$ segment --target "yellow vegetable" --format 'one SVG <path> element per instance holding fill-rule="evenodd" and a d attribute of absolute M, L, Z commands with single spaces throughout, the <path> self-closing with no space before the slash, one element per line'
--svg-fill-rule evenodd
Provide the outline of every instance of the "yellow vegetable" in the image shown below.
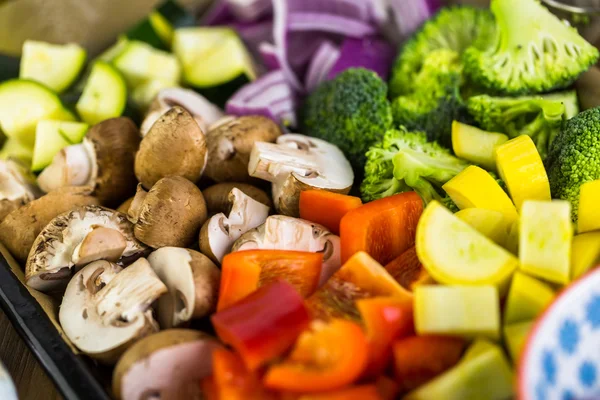
<path fill-rule="evenodd" d="M 519 254 L 521 269 L 532 275 L 555 283 L 564 284 L 568 283 L 570 279 L 570 268 L 571 244 L 573 233 L 571 218 L 571 207 L 569 202 L 560 200 L 548 201 L 537 201 L 529 200 L 524 203 L 521 211 L 520 228 Z"/>
<path fill-rule="evenodd" d="M 521 272 L 516 272 L 513 277 L 506 301 L 504 313 L 504 320 L 505 324 L 511 324 L 519 322 L 528 321 L 534 319 L 551 303 L 555 296 L 554 290 L 548 285 L 540 281 Z"/>
<path fill-rule="evenodd" d="M 13 158 L 22 161 L 25 165 L 30 166 L 33 155 L 33 148 L 21 143 L 18 139 L 14 138 L 7 138 L 4 144 L 0 151 L 0 159 L 4 159 Z"/>
<path fill-rule="evenodd" d="M 579 234 L 573 237 L 571 252 L 571 279 L 573 280 L 578 278 L 600 262 L 600 232 L 590 232 Z"/>
<path fill-rule="evenodd" d="M 509 233 L 513 224 L 510 221 L 502 212 L 479 208 L 468 208 L 455 213 L 456 216 L 467 223 L 481 233 L 499 245 L 505 247 L 506 243 L 509 238 Z"/>
<path fill-rule="evenodd" d="M 580 196 L 578 214 L 578 233 L 583 233 L 600 229 L 600 180 L 595 180 L 583 184 L 580 189 Z"/>
<path fill-rule="evenodd" d="M 513 254 L 518 255 L 519 237 L 519 229 L 520 221 L 518 220 L 512 223 L 512 225 L 509 231 L 509 235 L 505 245 L 505 248 Z"/>
<path fill-rule="evenodd" d="M 460 209 L 475 208 L 480 208 L 498 211 L 506 215 L 510 221 L 515 221 L 518 215 L 514 205 L 506 193 L 488 172 L 477 166 L 469 166 L 445 184 L 442 187 Z"/>
<path fill-rule="evenodd" d="M 506 184 L 510 193 L 517 210 L 521 209 L 522 205 L 525 200 L 551 200 L 549 183 L 545 168 L 535 145 L 529 136 L 522 135 L 503 144 L 497 147 L 495 152 L 498 172 Z"/>
<path fill-rule="evenodd" d="M 512 368 L 503 351 L 500 347 L 483 340 L 477 340 L 470 348 L 460 362 L 450 369 L 403 397 L 406 400 L 429 400 L 433 399 L 456 400 L 478 399 L 495 400 L 503 400 L 513 397 L 514 380 Z"/>
<path fill-rule="evenodd" d="M 515 256 L 480 233 L 475 229 L 452 213 L 436 201 L 432 201 L 425 209 L 418 223 L 416 237 L 416 251 L 421 262 L 431 276 L 438 282 L 446 284 L 493 285 L 504 288 L 518 265 L 518 260 Z"/>
<path fill-rule="evenodd" d="M 484 336 L 494 339 L 499 338 L 500 322 L 500 312 L 498 290 L 492 286 L 453 286 L 431 285 L 418 285 L 414 291 L 414 300 L 415 326 L 418 334 L 435 334 L 461 336 L 469 338 L 480 336 Z"/>
<path fill-rule="evenodd" d="M 489 170 L 496 170 L 496 164 L 494 156 L 494 151 L 497 146 L 502 144 L 509 140 L 507 135 L 499 133 L 485 131 L 470 125 L 464 124 L 457 121 L 453 121 L 452 128 L 452 143 L 455 154 L 459 157 L 474 163 L 480 165 Z"/>
<path fill-rule="evenodd" d="M 521 353 L 526 342 L 528 336 L 535 322 L 536 321 L 526 321 L 518 323 L 504 326 L 503 330 L 505 343 L 510 354 L 514 364 L 517 365 L 519 361 Z"/>

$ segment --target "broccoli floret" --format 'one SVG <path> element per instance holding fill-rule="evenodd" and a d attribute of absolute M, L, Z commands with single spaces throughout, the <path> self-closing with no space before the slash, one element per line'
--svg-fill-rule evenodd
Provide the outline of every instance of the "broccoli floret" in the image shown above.
<path fill-rule="evenodd" d="M 460 209 L 458 207 L 450 197 L 450 196 L 446 194 L 446 196 L 442 198 L 441 203 L 449 210 L 453 213 L 460 211 Z"/>
<path fill-rule="evenodd" d="M 424 23 L 420 30 L 404 43 L 392 69 L 390 83 L 390 94 L 392 98 L 412 93 L 416 87 L 415 79 L 422 67 L 427 54 L 439 49 L 450 49 L 461 55 L 470 45 L 485 49 L 495 36 L 495 22 L 491 13 L 487 10 L 466 6 L 455 6 L 441 9 L 436 15 Z"/>
<path fill-rule="evenodd" d="M 491 9 L 496 19 L 498 33 L 493 43 L 486 48 L 472 47 L 466 50 L 463 57 L 466 73 L 474 82 L 495 92 L 507 94 L 527 94 L 540 93 L 567 87 L 573 83 L 579 75 L 598 61 L 599 51 L 579 35 L 575 28 L 566 25 L 536 0 L 492 0 Z"/>
<path fill-rule="evenodd" d="M 362 172 L 365 160 L 365 153 L 371 145 L 381 139 L 383 135 L 392 125 L 392 116 L 390 104 L 387 98 L 387 84 L 379 78 L 375 72 L 362 68 L 351 68 L 338 75 L 332 80 L 325 82 L 308 96 L 303 109 L 303 133 L 320 138 L 338 146 L 348 158 L 355 170 Z"/>
<path fill-rule="evenodd" d="M 426 132 L 429 141 L 437 141 L 447 147 L 451 147 L 451 131 L 452 121 L 470 122 L 465 105 L 460 95 L 460 87 L 462 83 L 462 68 L 458 54 L 454 50 L 440 49 L 428 54 L 419 73 L 415 77 L 415 89 L 409 94 L 397 97 L 392 103 L 392 112 L 395 124 L 404 126 L 409 130 L 421 130 Z"/>
<path fill-rule="evenodd" d="M 567 121 L 553 143 L 546 161 L 546 165 L 552 197 L 570 201 L 572 205 L 572 219 L 577 222 L 580 189 L 581 185 L 586 182 L 600 179 L 600 107 L 592 109 L 587 110 Z"/>
<path fill-rule="evenodd" d="M 414 190 L 421 196 L 426 203 L 434 199 L 443 201 L 441 186 L 469 165 L 468 163 L 452 155 L 450 151 L 435 142 L 428 142 L 425 132 L 420 131 L 410 132 L 403 125 L 399 129 L 386 131 L 382 141 L 371 147 L 367 153 L 367 162 L 365 168 L 365 178 L 361 187 L 361 193 L 364 201 L 371 201 L 397 193 Z"/>
<path fill-rule="evenodd" d="M 529 135 L 534 142 L 543 160 L 546 156 L 551 144 L 561 127 L 564 120 L 576 115 L 578 111 L 577 95 L 570 91 L 541 96 L 495 97 L 487 95 L 472 96 L 467 102 L 468 111 L 483 130 L 505 133 L 514 138 L 520 135 Z"/>

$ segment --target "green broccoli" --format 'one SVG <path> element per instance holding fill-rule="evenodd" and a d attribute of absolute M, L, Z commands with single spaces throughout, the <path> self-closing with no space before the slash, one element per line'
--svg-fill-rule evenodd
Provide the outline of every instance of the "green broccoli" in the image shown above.
<path fill-rule="evenodd" d="M 415 88 L 411 93 L 395 98 L 392 103 L 392 112 L 395 124 L 404 126 L 409 130 L 421 130 L 427 133 L 429 141 L 437 141 L 444 146 L 451 147 L 451 128 L 453 119 L 466 123 L 470 121 L 465 105 L 459 93 L 462 82 L 462 69 L 458 53 L 452 50 L 444 49 L 438 49 L 427 55 L 419 72 L 414 78 Z"/>
<path fill-rule="evenodd" d="M 572 219 L 577 222 L 580 189 L 581 185 L 586 182 L 600 179 L 600 107 L 584 111 L 566 122 L 563 128 L 554 141 L 545 162 L 549 180 L 552 197 L 570 201 L 572 205 Z"/>
<path fill-rule="evenodd" d="M 473 46 L 485 49 L 495 36 L 495 22 L 492 14 L 487 10 L 466 6 L 445 7 L 435 16 L 424 23 L 420 30 L 411 37 L 401 48 L 391 72 L 390 87 L 391 98 L 412 93 L 416 87 L 415 79 L 422 67 L 423 62 L 428 54 L 439 49 L 450 49 L 461 55 L 468 47 Z"/>
<path fill-rule="evenodd" d="M 494 42 L 486 48 L 471 47 L 465 51 L 463 58 L 466 74 L 477 84 L 498 93 L 511 94 L 527 94 L 540 93 L 567 87 L 573 83 L 579 75 L 598 61 L 599 51 L 578 34 L 575 28 L 569 26 L 564 23 L 536 0 L 492 0 L 491 9 L 496 19 L 498 33 Z"/>
<path fill-rule="evenodd" d="M 371 147 L 367 153 L 367 162 L 365 166 L 365 176 L 361 188 L 361 195 L 365 202 L 388 196 L 396 193 L 414 190 L 421 196 L 426 203 L 434 199 L 443 201 L 441 186 L 470 164 L 452 155 L 450 151 L 435 142 L 428 142 L 425 132 L 419 131 L 410 132 L 402 126 L 396 130 L 388 130 L 383 137 L 382 141 Z"/>
<path fill-rule="evenodd" d="M 579 112 L 577 96 L 574 90 L 540 96 L 503 97 L 495 97 L 487 95 L 472 96 L 467 102 L 468 110 L 482 129 L 495 132 L 505 133 L 514 138 L 520 135 L 528 135 L 533 139 L 543 160 L 546 156 L 551 143 L 560 130 L 564 119 L 571 118 Z"/>
<path fill-rule="evenodd" d="M 309 95 L 303 108 L 303 132 L 308 135 L 314 136 L 330 142 L 338 146 L 348 158 L 355 170 L 362 172 L 365 160 L 365 153 L 372 144 L 380 140 L 383 135 L 392 125 L 392 116 L 390 104 L 387 98 L 387 84 L 379 78 L 375 72 L 362 68 L 351 68 L 338 75 L 332 80 L 325 82 Z"/>

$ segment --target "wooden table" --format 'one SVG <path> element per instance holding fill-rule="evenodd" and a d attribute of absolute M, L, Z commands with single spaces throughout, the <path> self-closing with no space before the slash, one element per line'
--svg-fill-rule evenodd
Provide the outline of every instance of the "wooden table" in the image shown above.
<path fill-rule="evenodd" d="M 58 393 L 53 383 L 14 329 L 4 313 L 0 309 L 0 358 L 8 370 L 17 388 L 19 396 L 19 400 L 52 400 L 63 399 Z"/>

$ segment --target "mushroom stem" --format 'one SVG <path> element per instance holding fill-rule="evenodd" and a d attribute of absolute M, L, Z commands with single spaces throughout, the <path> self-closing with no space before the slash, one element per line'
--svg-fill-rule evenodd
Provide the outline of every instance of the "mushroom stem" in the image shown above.
<path fill-rule="evenodd" d="M 106 260 L 112 262 L 118 261 L 127 247 L 127 241 L 124 235 L 117 230 L 100 226 L 95 226 L 91 232 L 87 234 L 83 241 L 77 245 L 73 253 L 72 259 L 76 267 L 80 267 L 93 261 L 100 260 Z"/>
<path fill-rule="evenodd" d="M 49 192 L 58 188 L 68 186 L 83 186 L 90 185 L 93 180 L 94 151 L 90 147 L 89 143 L 84 143 L 65 147 L 55 156 L 51 164 L 42 171 L 38 178 L 38 183 L 41 189 L 45 192 Z"/>
<path fill-rule="evenodd" d="M 138 184 L 137 190 L 135 195 L 129 207 L 127 212 L 129 221 L 133 223 L 137 223 L 139 218 L 140 212 L 145 200 L 148 193 L 141 184 Z"/>

